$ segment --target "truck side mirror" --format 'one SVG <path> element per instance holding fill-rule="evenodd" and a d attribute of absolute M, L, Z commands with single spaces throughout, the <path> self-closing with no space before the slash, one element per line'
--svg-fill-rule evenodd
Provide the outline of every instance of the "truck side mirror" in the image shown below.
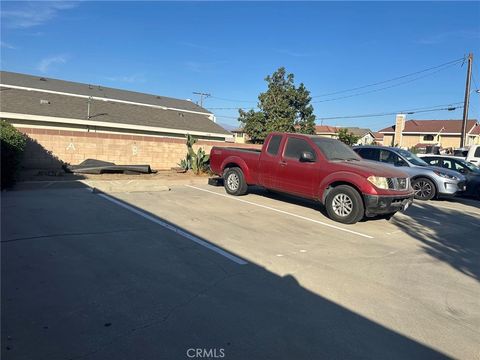
<path fill-rule="evenodd" d="M 311 152 L 307 151 L 303 151 L 301 154 L 300 158 L 300 162 L 315 162 L 315 158 L 313 154 Z"/>

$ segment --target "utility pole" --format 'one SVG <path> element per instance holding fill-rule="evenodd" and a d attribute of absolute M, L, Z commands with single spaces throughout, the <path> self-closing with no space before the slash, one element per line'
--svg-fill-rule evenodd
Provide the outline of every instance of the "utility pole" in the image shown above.
<path fill-rule="evenodd" d="M 464 104 L 463 110 L 463 114 L 462 129 L 461 135 L 460 148 L 462 148 L 467 144 L 465 144 L 467 125 L 469 105 L 471 80 L 472 74 L 473 53 L 469 53 L 468 58 L 467 73 Z"/>
<path fill-rule="evenodd" d="M 212 95 L 208 93 L 198 92 L 193 92 L 193 94 L 201 96 L 200 97 L 200 106 L 203 107 L 203 102 L 205 96 L 205 99 L 211 96 Z"/>

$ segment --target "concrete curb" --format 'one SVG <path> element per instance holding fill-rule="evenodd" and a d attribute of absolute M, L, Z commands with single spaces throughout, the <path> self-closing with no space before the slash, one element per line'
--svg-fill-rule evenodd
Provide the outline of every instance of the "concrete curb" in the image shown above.
<path fill-rule="evenodd" d="M 91 188 L 93 188 L 105 193 L 126 192 L 150 192 L 169 191 L 170 187 L 163 182 L 154 181 L 146 180 L 108 180 L 104 181 L 90 180 L 80 180 L 80 182 Z"/>

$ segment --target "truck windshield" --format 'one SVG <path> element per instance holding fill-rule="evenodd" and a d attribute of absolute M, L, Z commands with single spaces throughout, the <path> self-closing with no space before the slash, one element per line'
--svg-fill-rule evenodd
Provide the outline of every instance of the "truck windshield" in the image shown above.
<path fill-rule="evenodd" d="M 430 166 L 426 162 L 414 154 L 409 151 L 401 149 L 399 149 L 397 150 L 398 154 L 399 154 L 405 158 L 411 163 L 417 166 Z"/>
<path fill-rule="evenodd" d="M 313 137 L 312 140 L 314 143 L 328 160 L 348 160 L 346 161 L 355 160 L 361 160 L 361 158 L 349 147 L 343 143 L 335 139 L 317 137 Z"/>

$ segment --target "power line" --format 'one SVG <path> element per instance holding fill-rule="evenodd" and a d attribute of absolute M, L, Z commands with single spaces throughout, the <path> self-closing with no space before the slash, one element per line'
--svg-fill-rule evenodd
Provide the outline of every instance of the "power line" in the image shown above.
<path fill-rule="evenodd" d="M 464 61 L 465 57 L 457 59 L 435 66 L 422 70 L 414 72 L 404 75 L 385 80 L 378 82 L 357 87 L 342 90 L 318 95 L 311 97 L 314 98 L 335 95 L 342 93 L 353 91 L 375 86 L 394 81 L 399 80 L 404 78 L 422 73 L 442 67 L 448 65 L 454 65 L 460 62 Z"/>
<path fill-rule="evenodd" d="M 413 111 L 396 111 L 380 113 L 366 114 L 355 115 L 345 116 L 325 117 L 315 118 L 318 120 L 328 120 L 345 119 L 356 118 L 375 117 L 393 115 L 395 115 L 399 113 L 412 114 L 431 112 L 440 111 L 452 111 L 463 108 L 463 106 L 455 106 L 457 107 L 452 107 L 440 108 L 421 110 Z"/>
<path fill-rule="evenodd" d="M 329 99 L 314 101 L 311 103 L 317 103 L 333 101 L 367 94 L 377 92 L 410 83 L 440 72 L 465 61 L 465 57 L 455 59 L 441 64 L 418 71 L 377 82 L 365 85 L 328 93 L 312 96 L 312 99 L 322 97 L 340 94 L 354 91 L 376 86 L 402 79 L 437 69 L 437 70 L 424 75 L 395 84 L 380 88 L 363 92 L 348 95 Z M 247 100 L 243 100 L 210 96 L 213 99 L 224 101 L 243 103 L 255 103 L 258 101 Z M 242 107 L 236 107 L 234 108 L 217 108 L 224 110 L 238 109 Z"/>
<path fill-rule="evenodd" d="M 207 110 L 237 110 L 239 109 L 246 110 L 253 109 L 251 108 L 253 107 L 248 108 L 236 107 L 214 107 L 212 108 L 207 108 Z M 257 108 L 256 106 L 253 108 Z"/>
<path fill-rule="evenodd" d="M 238 117 L 232 116 L 220 116 L 216 115 L 215 114 L 216 118 L 220 118 L 233 119 L 237 119 L 240 117 L 236 116 Z"/>
<path fill-rule="evenodd" d="M 409 83 L 416 81 L 423 78 L 427 77 L 444 70 L 457 64 L 450 64 L 450 65 L 442 68 L 433 72 L 408 80 L 402 82 L 387 86 L 372 90 L 352 94 L 334 98 L 322 100 L 314 101 L 311 103 L 318 103 L 334 101 L 363 95 L 376 92 L 400 86 Z"/>
<path fill-rule="evenodd" d="M 212 96 L 210 95 L 212 94 L 202 92 L 193 92 L 193 94 L 201 96 L 200 97 L 200 106 L 203 107 L 203 103 L 205 97 L 205 99 Z"/>
<path fill-rule="evenodd" d="M 245 100 L 241 100 L 235 99 L 224 98 L 213 96 L 211 96 L 211 98 L 224 101 L 237 102 L 250 103 L 254 103 L 258 101 L 254 100 L 256 101 Z"/>
<path fill-rule="evenodd" d="M 326 120 L 347 119 L 354 118 L 377 117 L 382 116 L 395 115 L 399 113 L 404 113 L 409 115 L 413 114 L 430 112 L 439 111 L 452 111 L 463 108 L 463 106 L 452 106 L 454 105 L 463 104 L 463 102 L 456 102 L 458 103 L 440 105 L 427 107 L 423 107 L 408 109 L 399 110 L 387 112 L 376 113 L 353 115 L 344 116 L 324 117 L 317 117 L 316 120 Z M 218 118 L 235 119 L 239 118 L 235 116 L 221 116 L 215 116 Z M 448 107 L 439 108 L 439 106 L 446 106 Z"/>

